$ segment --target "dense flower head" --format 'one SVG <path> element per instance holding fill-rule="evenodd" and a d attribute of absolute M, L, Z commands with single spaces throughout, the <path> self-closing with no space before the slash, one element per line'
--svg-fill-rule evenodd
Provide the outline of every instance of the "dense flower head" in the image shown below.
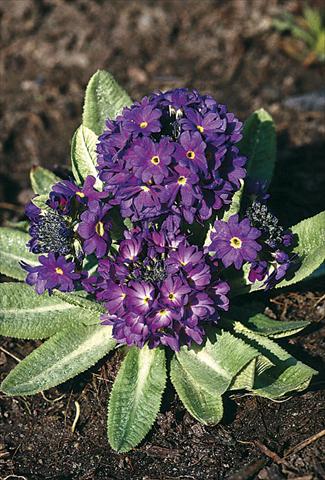
<path fill-rule="evenodd" d="M 242 125 L 234 115 L 208 95 L 200 95 L 196 90 L 178 89 L 163 93 L 156 93 L 144 98 L 122 112 L 114 121 L 109 120 L 105 132 L 100 136 L 97 148 L 100 177 L 104 183 L 104 190 L 110 193 L 114 203 L 120 206 L 122 216 L 130 218 L 134 221 L 140 221 L 171 213 L 178 214 L 189 223 L 206 221 L 214 212 L 229 204 L 234 193 L 240 186 L 240 181 L 246 174 L 245 168 L 246 158 L 242 156 L 235 145 L 241 138 Z"/>
<path fill-rule="evenodd" d="M 196 246 L 191 246 L 183 235 L 176 233 L 171 237 L 167 223 L 159 231 L 154 228 L 137 229 L 126 233 L 125 238 L 120 244 L 118 253 L 99 260 L 98 274 L 82 282 L 87 291 L 94 293 L 97 299 L 105 304 L 108 313 L 103 316 L 103 324 L 113 325 L 113 335 L 119 343 L 142 347 L 146 341 L 151 348 L 163 344 L 174 350 L 178 350 L 181 344 L 202 343 L 205 332 L 204 325 L 218 321 L 220 310 L 227 310 L 229 302 L 227 296 L 229 285 L 219 278 L 206 257 Z"/>

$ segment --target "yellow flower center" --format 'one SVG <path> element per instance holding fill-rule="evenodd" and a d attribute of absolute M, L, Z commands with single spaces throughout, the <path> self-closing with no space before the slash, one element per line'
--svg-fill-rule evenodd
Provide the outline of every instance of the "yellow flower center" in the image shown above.
<path fill-rule="evenodd" d="M 56 267 L 55 272 L 60 275 L 64 275 L 62 274 L 64 273 L 62 269 L 58 267 Z"/>
<path fill-rule="evenodd" d="M 96 225 L 95 229 L 97 234 L 101 237 L 103 237 L 104 233 L 105 233 L 104 226 L 103 222 L 99 221 Z"/>
<path fill-rule="evenodd" d="M 242 245 L 242 241 L 237 237 L 232 237 L 230 240 L 230 244 L 233 248 L 238 249 L 240 249 Z"/>
<path fill-rule="evenodd" d="M 159 311 L 159 315 L 162 316 L 166 316 L 168 313 L 169 312 L 165 309 L 163 309 Z"/>
<path fill-rule="evenodd" d="M 144 121 L 143 121 L 139 124 L 140 128 L 142 128 L 143 129 L 147 127 L 148 126 L 148 122 Z"/>
<path fill-rule="evenodd" d="M 195 152 L 191 150 L 189 150 L 188 152 L 187 150 L 186 156 L 188 159 L 193 160 L 195 157 Z"/>
<path fill-rule="evenodd" d="M 150 299 L 150 297 L 146 296 L 147 297 L 144 297 L 143 301 L 146 305 L 149 301 Z"/>
<path fill-rule="evenodd" d="M 170 300 L 174 300 L 175 298 L 175 297 L 174 293 L 170 293 L 168 297 Z"/>
<path fill-rule="evenodd" d="M 151 163 L 155 164 L 153 165 L 158 165 L 160 163 L 160 159 L 159 156 L 156 155 L 151 158 Z"/>
<path fill-rule="evenodd" d="M 203 133 L 204 131 L 204 127 L 202 125 L 198 125 L 196 126 L 200 133 Z"/>
<path fill-rule="evenodd" d="M 81 198 L 84 198 L 85 196 L 85 194 L 83 192 L 79 191 L 77 191 L 76 194 L 78 196 Z"/>
<path fill-rule="evenodd" d="M 177 182 L 177 183 L 181 185 L 185 185 L 187 181 L 187 178 L 183 176 L 180 176 Z"/>
<path fill-rule="evenodd" d="M 141 186 L 141 189 L 146 192 L 150 191 L 148 190 L 150 189 L 146 186 Z"/>

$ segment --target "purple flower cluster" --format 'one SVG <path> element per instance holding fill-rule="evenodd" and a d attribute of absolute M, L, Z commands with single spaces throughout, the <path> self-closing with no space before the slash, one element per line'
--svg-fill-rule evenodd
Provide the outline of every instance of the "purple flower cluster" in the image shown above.
<path fill-rule="evenodd" d="M 250 282 L 263 281 L 266 289 L 272 288 L 295 269 L 297 265 L 297 256 L 292 251 L 294 240 L 292 233 L 280 226 L 277 218 L 271 214 L 265 204 L 255 201 L 248 209 L 244 218 L 240 222 L 239 215 L 232 215 L 227 222 L 219 220 L 215 221 L 213 230 L 211 234 L 211 242 L 207 249 L 215 258 L 220 259 L 226 268 L 232 265 L 238 270 L 246 263 L 250 264 L 248 278 Z"/>
<path fill-rule="evenodd" d="M 203 254 L 197 247 L 189 245 L 183 235 L 173 235 L 164 228 L 159 231 L 152 228 L 143 231 L 139 229 L 126 233 L 126 237 L 120 244 L 119 251 L 113 256 L 99 260 L 98 274 L 87 279 L 82 282 L 87 291 L 95 294 L 97 300 L 105 303 L 108 313 L 103 316 L 103 324 L 113 325 L 113 336 L 119 343 L 141 347 L 147 342 L 151 348 L 164 344 L 177 351 L 182 343 L 202 343 L 205 332 L 204 325 L 218 321 L 220 310 L 227 310 L 229 303 L 227 296 L 229 289 L 228 283 L 211 277 L 216 273 Z"/>
<path fill-rule="evenodd" d="M 51 291 L 55 288 L 65 292 L 75 290 L 76 282 L 86 275 L 81 268 L 84 257 L 94 253 L 99 259 L 107 253 L 111 243 L 110 233 L 111 223 L 109 212 L 111 205 L 103 200 L 108 196 L 108 192 L 99 192 L 94 188 L 95 178 L 89 175 L 85 180 L 84 185 L 80 187 L 70 180 L 63 180 L 54 185 L 47 201 L 47 208 L 42 210 L 31 202 L 26 209 L 26 214 L 31 222 L 29 231 L 31 238 L 27 245 L 30 251 L 36 254 L 47 253 L 48 256 L 43 255 L 39 257 L 40 265 L 35 267 L 22 263 L 23 268 L 28 271 L 27 284 L 34 285 L 37 293 L 43 293 L 45 289 Z M 76 251 L 76 242 L 81 245 L 81 251 Z"/>
<path fill-rule="evenodd" d="M 222 105 L 218 104 L 212 97 L 185 89 L 177 89 L 163 93 L 158 93 L 144 98 L 129 108 L 125 108 L 115 121 L 107 121 L 107 130 L 100 136 L 97 148 L 100 177 L 104 183 L 104 190 L 110 193 L 115 204 L 119 205 L 123 217 L 136 221 L 141 221 L 172 213 L 181 216 L 188 223 L 201 222 L 210 218 L 214 212 L 229 204 L 234 193 L 240 187 L 240 181 L 245 175 L 246 158 L 242 156 L 235 145 L 241 138 L 241 122 Z"/>

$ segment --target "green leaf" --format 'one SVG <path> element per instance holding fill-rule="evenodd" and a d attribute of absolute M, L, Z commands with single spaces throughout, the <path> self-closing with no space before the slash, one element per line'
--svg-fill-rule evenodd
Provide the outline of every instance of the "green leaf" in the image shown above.
<path fill-rule="evenodd" d="M 30 238 L 28 234 L 16 229 L 6 228 L 0 228 L 0 273 L 12 278 L 20 280 L 24 280 L 26 276 L 26 272 L 19 264 L 20 261 L 24 261 L 31 265 L 38 265 L 39 263 L 36 256 L 28 251 L 26 245 Z"/>
<path fill-rule="evenodd" d="M 223 405 L 221 395 L 212 395 L 200 387 L 194 380 L 188 372 L 184 369 L 174 355 L 171 362 L 171 369 L 170 374 L 173 385 L 178 395 L 188 412 L 197 420 L 206 425 L 215 425 L 220 422 L 223 415 Z"/>
<path fill-rule="evenodd" d="M 272 399 L 277 399 L 282 397 L 293 391 L 300 391 L 306 388 L 309 384 L 311 379 L 317 372 L 308 366 L 297 360 L 269 338 L 261 336 L 252 332 L 237 321 L 235 324 L 235 331 L 242 336 L 241 338 L 245 337 L 250 346 L 258 349 L 262 356 L 268 360 L 268 364 L 264 364 L 265 371 L 255 376 L 255 381 L 252 390 L 255 394 Z"/>
<path fill-rule="evenodd" d="M 114 120 L 124 107 L 132 105 L 132 101 L 125 91 L 120 87 L 111 74 L 105 71 L 98 70 L 91 78 L 87 86 L 85 97 L 83 113 L 83 125 L 99 135 L 104 131 L 105 126 L 105 122 L 108 118 Z"/>
<path fill-rule="evenodd" d="M 98 325 L 94 326 L 76 325 L 71 325 L 58 332 L 17 365 L 15 369 L 6 377 L 1 386 L 2 391 L 9 395 L 31 395 L 58 385 L 86 370 L 93 365 L 114 348 L 116 343 L 111 334 L 111 327 Z"/>
<path fill-rule="evenodd" d="M 30 172 L 30 177 L 31 183 L 33 190 L 36 194 L 43 195 L 48 195 L 51 189 L 54 184 L 60 181 L 60 178 L 50 171 L 42 167 L 38 166 L 32 168 Z"/>
<path fill-rule="evenodd" d="M 216 339 L 213 344 L 208 339 L 204 347 L 189 348 L 184 346 L 176 354 L 178 360 L 182 366 L 192 377 L 196 384 L 208 392 L 213 395 L 221 395 L 226 391 L 234 378 L 250 361 L 258 355 L 258 351 L 248 345 L 243 341 L 233 336 L 231 333 L 222 331 L 216 334 Z"/>
<path fill-rule="evenodd" d="M 108 436 L 111 447 L 119 452 L 126 452 L 140 443 L 150 429 L 154 421 L 159 410 L 162 394 L 165 387 L 166 377 L 165 354 L 163 349 L 158 348 L 150 349 L 146 346 L 141 349 L 133 347 L 128 351 L 127 355 L 122 364 L 113 386 L 109 402 L 108 415 Z"/>
<path fill-rule="evenodd" d="M 284 321 L 274 320 L 261 313 L 252 313 L 242 305 L 241 307 L 232 307 L 229 315 L 242 323 L 251 330 L 260 335 L 278 338 L 289 336 L 299 332 L 311 323 L 308 321 Z"/>
<path fill-rule="evenodd" d="M 244 189 L 244 184 L 243 180 L 240 180 L 241 184 L 240 188 L 234 195 L 231 202 L 230 207 L 225 213 L 223 216 L 222 220 L 224 221 L 228 221 L 228 220 L 231 216 L 236 214 L 240 211 L 241 201 Z"/>
<path fill-rule="evenodd" d="M 270 183 L 272 177 L 276 159 L 276 136 L 274 123 L 270 114 L 263 109 L 259 109 L 250 115 L 245 123 L 243 131 L 243 138 L 239 144 L 240 152 L 248 157 L 247 172 L 248 177 L 258 179 Z"/>
<path fill-rule="evenodd" d="M 229 388 L 229 390 L 238 390 L 247 389 L 251 390 L 253 388 L 254 382 L 257 363 L 257 359 L 255 358 L 245 366 L 238 374 L 233 380 Z"/>
<path fill-rule="evenodd" d="M 58 290 L 54 290 L 54 295 L 58 297 L 65 302 L 93 313 L 94 314 L 98 314 L 105 313 L 106 311 L 105 307 L 101 304 L 94 300 L 86 298 L 88 294 L 84 291 L 78 291 L 69 293 L 67 292 L 62 292 Z M 98 323 L 99 317 L 90 316 L 89 321 L 86 323 L 89 324 Z"/>
<path fill-rule="evenodd" d="M 80 185 L 88 175 L 92 175 L 97 178 L 95 186 L 99 189 L 102 184 L 98 177 L 98 173 L 96 169 L 97 159 L 96 147 L 97 143 L 97 136 L 93 131 L 82 125 L 76 130 L 76 131 L 72 139 L 71 148 L 71 153 L 72 171 L 75 178 Z"/>
<path fill-rule="evenodd" d="M 89 323 L 94 314 L 84 309 L 62 301 L 58 298 L 54 296 L 50 296 L 46 293 L 39 295 L 29 286 L 23 283 L 2 283 L 0 286 L 0 335 L 26 339 L 43 339 L 51 336 L 68 325 L 84 323 Z M 97 313 L 97 324 L 99 319 Z"/>
<path fill-rule="evenodd" d="M 36 196 L 32 199 L 32 203 L 36 206 L 42 210 L 53 211 L 46 203 L 49 197 L 48 194 L 46 194 Z"/>
<path fill-rule="evenodd" d="M 285 287 L 298 282 L 304 279 L 314 272 L 325 260 L 325 210 L 323 212 L 304 220 L 292 227 L 292 232 L 298 236 L 298 245 L 294 250 L 299 256 L 301 261 L 301 265 L 294 275 L 292 279 L 288 280 L 284 280 L 277 285 L 276 288 Z"/>

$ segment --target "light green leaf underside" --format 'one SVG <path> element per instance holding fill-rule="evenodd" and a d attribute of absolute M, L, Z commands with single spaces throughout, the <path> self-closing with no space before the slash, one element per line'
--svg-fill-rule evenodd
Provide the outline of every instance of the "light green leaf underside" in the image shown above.
<path fill-rule="evenodd" d="M 223 415 L 223 405 L 221 395 L 211 394 L 202 388 L 197 384 L 188 371 L 184 369 L 174 355 L 171 362 L 171 369 L 170 374 L 171 380 L 178 395 L 188 412 L 197 420 L 206 425 L 214 425 L 220 422 Z"/>
<path fill-rule="evenodd" d="M 38 166 L 39 167 L 32 168 L 30 172 L 30 178 L 33 191 L 37 194 L 42 195 L 48 195 L 51 189 L 54 184 L 60 181 L 60 178 L 58 177 L 48 169 Z"/>
<path fill-rule="evenodd" d="M 250 331 L 238 322 L 235 322 L 235 331 L 240 334 L 242 338 L 246 337 L 246 341 L 253 347 L 259 350 L 262 356 L 262 369 L 260 365 L 260 371 L 264 369 L 264 371 L 255 377 L 254 385 L 252 390 L 255 394 L 272 399 L 278 399 L 294 391 L 301 391 L 307 387 L 311 379 L 317 372 L 296 359 L 269 338 L 261 336 Z"/>
<path fill-rule="evenodd" d="M 292 228 L 293 233 L 298 235 L 299 242 L 294 251 L 298 254 L 302 262 L 301 266 L 292 279 L 283 281 L 277 285 L 277 288 L 287 286 L 298 282 L 304 279 L 313 273 L 325 260 L 325 211 L 302 221 L 293 227 Z"/>
<path fill-rule="evenodd" d="M 62 383 L 84 371 L 93 365 L 114 348 L 116 343 L 111 334 L 111 327 L 98 325 L 94 326 L 76 325 L 71 325 L 58 332 L 17 365 L 15 369 L 6 377 L 1 386 L 2 391 L 9 395 L 31 395 L 50 388 Z"/>
<path fill-rule="evenodd" d="M 91 319 L 95 323 L 99 323 L 99 315 L 89 311 L 64 302 L 54 296 L 50 296 L 46 293 L 39 295 L 29 286 L 23 283 L 2 283 L 0 286 L 0 335 L 26 339 L 43 339 L 51 336 L 63 328 L 67 326 L 83 323 L 85 324 L 90 323 Z"/>
<path fill-rule="evenodd" d="M 6 228 L 0 228 L 0 273 L 12 278 L 19 280 L 24 280 L 26 276 L 26 271 L 22 269 L 18 262 L 23 261 L 31 265 L 36 265 L 40 262 L 37 261 L 37 256 L 28 251 L 26 245 L 30 238 L 28 234 L 16 229 Z"/>
<path fill-rule="evenodd" d="M 176 355 L 178 360 L 184 369 L 190 373 L 197 385 L 213 395 L 220 395 L 227 390 L 235 376 L 254 358 L 258 355 L 258 351 L 232 335 L 231 333 L 222 331 L 216 335 L 216 341 L 212 344 L 208 339 L 205 346 L 195 348 L 182 347 Z"/>
<path fill-rule="evenodd" d="M 127 355 L 122 364 L 113 386 L 109 402 L 108 413 L 108 436 L 111 447 L 120 452 L 126 452 L 140 443 L 150 429 L 158 413 L 160 406 L 162 394 L 165 387 L 166 377 L 165 354 L 164 350 L 159 348 L 151 350 L 146 346 L 141 349 L 133 347 L 128 351 Z"/>
<path fill-rule="evenodd" d="M 85 97 L 83 113 L 83 125 L 99 135 L 104 131 L 105 125 L 105 121 L 108 119 L 115 119 L 117 115 L 121 112 L 123 108 L 132 104 L 132 100 L 122 88 L 118 84 L 111 74 L 105 71 L 98 70 L 91 78 L 87 86 Z"/>
<path fill-rule="evenodd" d="M 247 169 L 247 173 L 248 177 L 266 181 L 270 183 L 273 174 L 276 158 L 276 136 L 274 123 L 270 114 L 263 109 L 259 109 L 250 115 L 245 123 L 243 131 L 243 138 L 239 144 L 240 152 L 248 158 Z"/>
<path fill-rule="evenodd" d="M 96 147 L 97 143 L 97 135 L 91 130 L 82 124 L 76 131 L 72 139 L 71 148 L 71 152 L 72 172 L 77 182 L 81 184 L 88 175 L 92 175 L 97 178 L 95 186 L 99 189 L 102 184 L 98 178 L 98 173 L 96 169 L 97 159 Z"/>

